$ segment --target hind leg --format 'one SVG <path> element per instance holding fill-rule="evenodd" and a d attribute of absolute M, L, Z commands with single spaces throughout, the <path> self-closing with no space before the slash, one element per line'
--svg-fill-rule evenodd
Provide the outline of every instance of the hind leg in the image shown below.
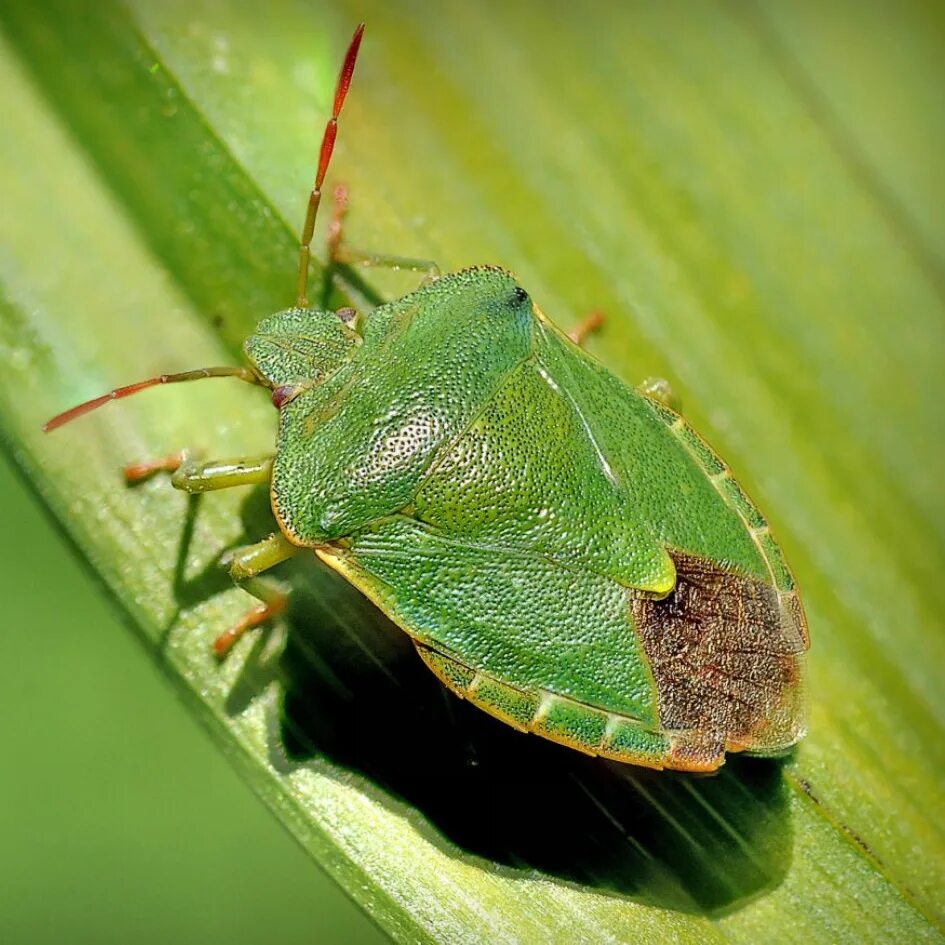
<path fill-rule="evenodd" d="M 567 333 L 570 340 L 582 348 L 587 337 L 589 335 L 598 329 L 604 324 L 605 316 L 600 311 L 595 311 L 590 313 L 573 329 Z"/>
<path fill-rule="evenodd" d="M 635 389 L 640 393 L 662 404 L 677 413 L 681 412 L 681 403 L 680 399 L 666 379 L 659 377 L 647 377 Z"/>

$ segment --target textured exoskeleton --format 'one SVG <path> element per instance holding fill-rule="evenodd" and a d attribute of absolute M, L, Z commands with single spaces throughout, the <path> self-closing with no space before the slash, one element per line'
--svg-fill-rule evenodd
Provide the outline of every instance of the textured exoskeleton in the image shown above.
<path fill-rule="evenodd" d="M 411 636 L 427 665 L 455 692 L 510 724 L 593 754 L 655 767 L 712 771 L 730 750 L 770 755 L 783 752 L 803 735 L 806 624 L 793 579 L 765 521 L 716 455 L 679 415 L 658 400 L 629 387 L 585 353 L 547 319 L 511 275 L 496 268 L 474 268 L 434 280 L 404 298 L 378 307 L 357 331 L 333 313 L 295 308 L 265 319 L 244 346 L 255 371 L 274 387 L 281 421 L 271 483 L 272 508 L 289 542 L 308 548 L 372 599 Z"/>
<path fill-rule="evenodd" d="M 427 283 L 406 297 L 376 308 L 361 324 L 350 308 L 334 313 L 308 307 L 310 246 L 322 189 L 364 29 L 361 23 L 348 46 L 326 127 L 300 244 L 297 306 L 264 320 L 244 345 L 250 368 L 213 367 L 148 378 L 77 405 L 47 422 L 49 431 L 107 403 L 159 384 L 226 376 L 269 387 L 281 417 L 276 454 L 199 464 L 182 453 L 125 469 L 132 482 L 164 469 L 176 487 L 191 492 L 268 482 L 279 532 L 227 557 L 231 576 L 262 602 L 214 642 L 224 656 L 244 632 L 279 614 L 285 594 L 258 575 L 306 547 L 360 589 L 411 636 L 423 660 L 451 690 L 515 727 L 603 757 L 650 766 L 705 771 L 717 769 L 729 750 L 775 756 L 794 744 L 804 732 L 805 618 L 788 568 L 767 524 L 715 454 L 672 408 L 665 381 L 629 388 L 571 341 L 544 316 L 510 274 L 495 268 L 474 268 L 440 278 L 433 264 L 350 250 L 340 240 L 346 192 L 339 187 L 329 235 L 330 264 L 393 265 L 426 271 Z"/>

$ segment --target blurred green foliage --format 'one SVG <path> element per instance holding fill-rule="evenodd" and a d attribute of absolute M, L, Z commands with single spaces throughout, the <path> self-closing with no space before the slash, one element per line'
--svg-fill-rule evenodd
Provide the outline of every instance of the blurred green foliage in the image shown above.
<path fill-rule="evenodd" d="M 103 596 L 5 459 L 0 458 L 0 504 L 8 542 L 16 535 L 16 552 L 2 556 L 6 632 L 0 681 L 6 718 L 0 796 L 0 834 L 4 838 L 0 868 L 0 940 L 23 943 L 195 942 L 246 943 L 365 943 L 386 940 L 273 821 L 192 722 Z"/>

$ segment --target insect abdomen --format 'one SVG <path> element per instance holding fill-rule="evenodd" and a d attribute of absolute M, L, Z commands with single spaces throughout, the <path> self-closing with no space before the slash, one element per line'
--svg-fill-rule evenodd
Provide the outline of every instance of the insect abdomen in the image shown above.
<path fill-rule="evenodd" d="M 484 672 L 475 670 L 433 648 L 417 643 L 418 653 L 435 675 L 454 693 L 516 729 L 529 732 L 589 754 L 654 768 L 674 767 L 671 742 L 667 736 L 647 730 L 639 720 L 615 713 L 608 713 L 577 701 L 542 690 L 524 691 L 511 686 Z M 720 755 L 704 768 L 711 771 L 721 763 Z"/>

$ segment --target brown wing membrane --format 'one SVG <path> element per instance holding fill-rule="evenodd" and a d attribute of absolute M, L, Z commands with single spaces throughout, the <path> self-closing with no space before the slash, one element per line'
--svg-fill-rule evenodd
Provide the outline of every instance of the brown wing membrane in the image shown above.
<path fill-rule="evenodd" d="M 760 754 L 779 754 L 803 735 L 803 638 L 797 626 L 797 609 L 767 582 L 733 572 L 702 557 L 671 551 L 678 577 L 676 588 L 663 600 L 634 595 L 630 606 L 657 684 L 661 725 L 666 732 L 680 736 L 672 739 L 681 755 L 744 750 Z"/>

